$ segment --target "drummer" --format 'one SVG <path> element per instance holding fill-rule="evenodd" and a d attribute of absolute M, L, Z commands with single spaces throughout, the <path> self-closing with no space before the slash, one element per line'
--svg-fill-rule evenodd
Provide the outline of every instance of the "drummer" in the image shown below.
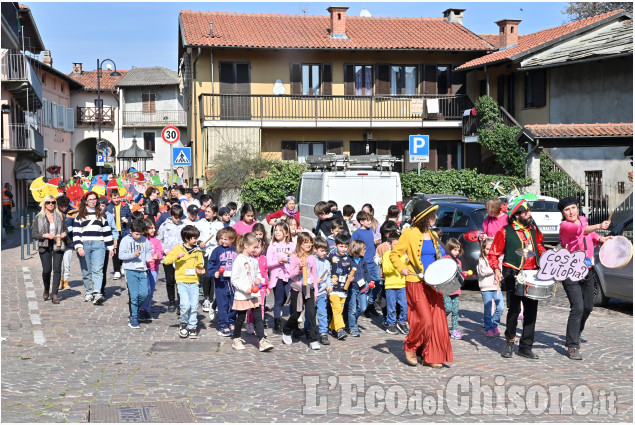
<path fill-rule="evenodd" d="M 508 224 L 497 232 L 488 255 L 488 260 L 494 272 L 496 281 L 500 283 L 501 289 L 506 291 L 506 300 L 508 307 L 505 336 L 506 343 L 501 354 L 503 358 L 511 358 L 514 350 L 516 331 L 520 311 L 521 301 L 524 306 L 524 315 L 522 335 L 519 344 L 518 355 L 532 359 L 539 359 L 532 349 L 534 338 L 534 333 L 538 304 L 537 300 L 516 295 L 515 291 L 516 277 L 520 270 L 537 270 L 539 256 L 546 251 L 543 245 L 543 235 L 538 229 L 533 221 L 529 204 L 526 200 L 522 198 L 516 201 L 512 200 L 508 207 Z M 523 257 L 515 252 L 525 250 L 529 257 Z M 503 255 L 502 273 L 499 266 L 499 257 Z"/>
<path fill-rule="evenodd" d="M 411 227 L 404 230 L 397 244 L 390 254 L 390 259 L 395 267 L 406 277 L 406 290 L 408 315 L 410 326 L 410 331 L 404 342 L 404 350 L 407 363 L 413 366 L 418 364 L 417 356 L 421 356 L 422 365 L 438 368 L 444 363 L 453 362 L 453 357 L 444 305 L 444 297 L 431 286 L 424 283 L 423 277 L 425 270 L 431 263 L 445 255 L 444 251 L 439 242 L 438 235 L 429 228 L 436 222 L 437 205 L 433 205 L 426 201 L 420 200 L 415 203 L 411 216 L 412 220 Z M 408 255 L 409 262 L 405 265 L 401 259 L 404 254 Z"/>
<path fill-rule="evenodd" d="M 602 229 L 607 230 L 611 221 L 606 221 L 596 225 L 588 225 L 587 219 L 579 214 L 576 197 L 567 197 L 559 201 L 558 208 L 561 212 L 564 220 L 561 224 L 560 229 L 561 246 L 571 252 L 578 251 L 585 251 L 587 267 L 592 268 L 594 263 L 594 247 L 613 237 L 602 237 L 594 231 Z M 586 322 L 593 308 L 594 288 L 594 273 L 590 271 L 584 278 L 577 282 L 567 279 L 562 282 L 570 303 L 570 311 L 567 324 L 565 346 L 567 350 L 567 357 L 573 360 L 583 360 L 580 351 L 580 337 Z"/>

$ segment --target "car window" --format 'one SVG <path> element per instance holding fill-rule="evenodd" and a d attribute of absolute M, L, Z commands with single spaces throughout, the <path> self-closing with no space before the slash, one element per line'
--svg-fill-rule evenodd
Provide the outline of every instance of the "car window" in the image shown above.
<path fill-rule="evenodd" d="M 456 209 L 451 207 L 445 206 L 441 206 L 437 211 L 437 219 L 435 223 L 436 227 L 451 227 L 453 223 L 453 220 Z"/>
<path fill-rule="evenodd" d="M 477 229 L 482 229 L 484 220 L 487 216 L 487 212 L 486 209 L 478 209 L 480 210 L 475 210 L 471 212 L 471 216 L 477 227 Z"/>
<path fill-rule="evenodd" d="M 620 231 L 620 235 L 625 237 L 629 239 L 632 244 L 633 240 L 633 221 L 631 220 L 630 222 L 623 227 L 621 233 Z"/>
<path fill-rule="evenodd" d="M 467 227 L 469 224 L 469 216 L 465 214 L 462 210 L 458 209 L 457 209 L 455 214 L 454 219 L 453 227 L 462 228 Z"/>
<path fill-rule="evenodd" d="M 412 200 L 410 201 L 409 201 L 404 209 L 403 215 L 406 216 L 410 216 L 414 205 L 414 201 Z"/>
<path fill-rule="evenodd" d="M 537 212 L 559 212 L 558 207 L 558 203 L 553 201 L 543 201 L 537 200 L 539 201 L 534 201 L 531 210 Z"/>

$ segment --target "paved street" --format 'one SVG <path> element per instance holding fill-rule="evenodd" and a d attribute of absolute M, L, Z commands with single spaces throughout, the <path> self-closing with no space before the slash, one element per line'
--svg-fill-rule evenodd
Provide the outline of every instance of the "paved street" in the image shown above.
<path fill-rule="evenodd" d="M 258 353 L 255 336 L 245 335 L 247 351 L 233 352 L 229 339 L 218 336 L 208 317 L 200 314 L 200 339 L 182 341 L 176 334 L 176 315 L 167 313 L 167 299 L 161 271 L 153 311 L 153 322 L 135 330 L 127 327 L 127 295 L 123 280 L 108 282 L 106 304 L 98 306 L 83 302 L 83 287 L 77 258 L 73 260 L 72 290 L 63 291 L 60 306 L 42 301 L 41 267 L 38 256 L 20 262 L 20 248 L 3 241 L 2 260 L 2 377 L 2 422 L 87 422 L 102 406 L 160 402 L 184 402 L 197 422 L 237 421 L 332 422 L 422 422 L 495 422 L 530 421 L 633 422 L 633 325 L 631 304 L 618 303 L 594 310 L 583 336 L 582 363 L 566 359 L 563 346 L 568 303 L 561 287 L 556 298 L 540 304 L 535 349 L 541 360 L 534 361 L 515 356 L 507 361 L 499 356 L 504 340 L 487 338 L 482 327 L 482 302 L 479 292 L 467 290 L 462 297 L 460 325 L 466 338 L 452 341 L 455 362 L 440 370 L 405 365 L 401 337 L 389 335 L 365 318 L 360 320 L 363 337 L 337 341 L 317 352 L 311 351 L 304 340 L 296 340 L 292 346 L 283 346 L 279 335 L 270 337 L 276 349 L 269 353 Z M 552 391 L 559 385 L 560 395 Z"/>

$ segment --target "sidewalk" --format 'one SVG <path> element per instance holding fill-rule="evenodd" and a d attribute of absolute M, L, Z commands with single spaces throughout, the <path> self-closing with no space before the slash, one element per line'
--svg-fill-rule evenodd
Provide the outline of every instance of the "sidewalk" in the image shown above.
<path fill-rule="evenodd" d="M 116 418 L 139 421 L 164 420 L 171 411 L 179 421 L 218 422 L 222 421 L 295 422 L 353 421 L 358 422 L 484 422 L 540 421 L 633 422 L 633 321 L 631 304 L 611 304 L 608 309 L 598 308 L 592 313 L 583 336 L 583 361 L 575 362 L 564 356 L 564 336 L 569 304 L 561 287 L 556 297 L 540 304 L 534 350 L 541 357 L 537 362 L 516 356 L 506 361 L 499 356 L 505 339 L 487 337 L 482 327 L 482 302 L 480 293 L 468 290 L 462 296 L 460 324 L 465 339 L 452 341 L 455 362 L 442 369 L 406 366 L 401 336 L 387 334 L 367 318 L 359 319 L 363 337 L 336 341 L 316 352 L 309 349 L 305 340 L 295 340 L 292 346 L 282 346 L 281 337 L 267 330 L 275 349 L 268 353 L 258 353 L 256 337 L 243 333 L 247 348 L 244 352 L 233 352 L 230 339 L 220 337 L 206 315 L 199 309 L 199 340 L 182 340 L 176 335 L 177 315 L 167 312 L 167 300 L 162 270 L 159 275 L 152 322 L 136 330 L 128 328 L 128 297 L 124 280 L 107 282 L 107 301 L 102 307 L 83 302 L 83 288 L 77 257 L 73 259 L 71 290 L 61 291 L 61 305 L 42 301 L 41 267 L 38 256 L 20 262 L 20 246 L 6 249 L 3 242 L 2 259 L 2 357 L 2 421 L 7 422 L 84 422 L 97 420 L 109 409 L 118 411 Z M 505 395 L 488 406 L 488 392 Z M 564 396 L 553 393 L 558 385 Z"/>

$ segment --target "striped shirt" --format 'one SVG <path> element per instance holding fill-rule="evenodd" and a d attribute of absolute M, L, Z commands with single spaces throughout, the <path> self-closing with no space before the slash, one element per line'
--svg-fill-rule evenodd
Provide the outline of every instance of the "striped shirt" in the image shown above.
<path fill-rule="evenodd" d="M 75 217 L 73 224 L 73 242 L 75 246 L 75 249 L 83 248 L 84 242 L 103 241 L 108 250 L 114 250 L 112 231 L 106 218 L 97 219 L 94 211 L 88 211 L 88 215 L 81 219 L 79 217 Z"/>

